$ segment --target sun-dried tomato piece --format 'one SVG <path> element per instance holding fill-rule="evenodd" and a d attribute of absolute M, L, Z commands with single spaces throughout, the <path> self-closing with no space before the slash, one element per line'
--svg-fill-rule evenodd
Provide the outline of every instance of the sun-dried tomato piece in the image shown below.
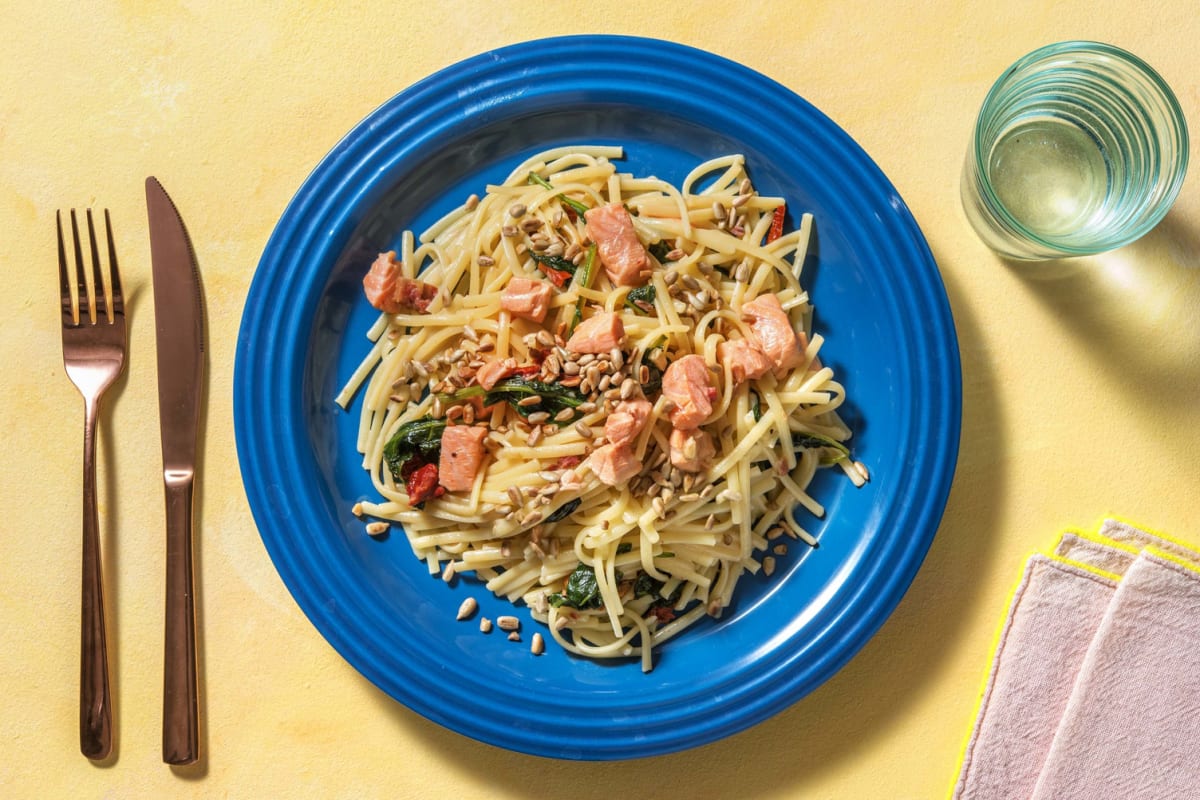
<path fill-rule="evenodd" d="M 410 506 L 420 509 L 425 501 L 442 496 L 446 491 L 438 482 L 438 465 L 431 463 L 427 463 L 416 467 L 406 476 L 405 484 Z"/>
<path fill-rule="evenodd" d="M 782 204 L 774 210 L 771 226 L 765 242 L 769 243 L 779 238 L 783 233 L 784 223 L 784 219 L 786 212 L 786 204 Z"/>

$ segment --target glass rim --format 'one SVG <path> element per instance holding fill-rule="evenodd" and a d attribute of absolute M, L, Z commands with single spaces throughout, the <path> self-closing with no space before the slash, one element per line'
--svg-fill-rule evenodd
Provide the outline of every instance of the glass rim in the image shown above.
<path fill-rule="evenodd" d="M 1092 40 L 1066 40 L 1041 46 L 1018 58 L 997 77 L 981 104 L 973 126 L 971 154 L 978 187 L 987 206 L 1000 223 L 1012 233 L 1039 247 L 1068 256 L 1090 255 L 1118 248 L 1135 241 L 1157 225 L 1167 213 L 1182 187 L 1189 163 L 1190 140 L 1185 115 L 1176 95 L 1159 73 L 1141 57 L 1116 45 Z M 985 113 L 1014 75 L 1032 64 L 1057 54 L 1085 54 L 1113 58 L 1134 68 L 1156 90 L 1163 101 L 1179 145 L 1172 176 L 1164 196 L 1170 201 L 1161 204 L 1161 208 L 1133 228 L 1096 244 L 1081 246 L 1038 234 L 1019 221 L 1000 200 L 987 176 L 986 162 L 983 155 L 984 138 L 982 132 Z"/>

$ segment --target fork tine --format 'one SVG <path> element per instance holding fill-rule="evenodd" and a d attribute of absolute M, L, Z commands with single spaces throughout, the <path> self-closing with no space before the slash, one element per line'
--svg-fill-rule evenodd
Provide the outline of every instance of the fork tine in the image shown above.
<path fill-rule="evenodd" d="M 93 305 L 95 309 L 94 318 L 98 319 L 102 314 L 105 322 L 112 322 L 112 317 L 108 306 L 105 288 L 105 281 L 102 275 L 100 256 L 98 248 L 92 210 L 89 206 L 85 212 L 87 223 L 93 278 Z"/>
<path fill-rule="evenodd" d="M 88 319 L 93 325 L 96 321 L 96 316 L 94 304 L 88 290 L 79 230 L 75 209 L 71 209 L 71 223 L 75 264 L 75 271 L 77 282 L 80 321 L 81 323 L 86 303 Z"/>
<path fill-rule="evenodd" d="M 57 210 L 56 217 L 60 287 L 61 311 L 64 325 L 78 325 L 78 315 L 77 308 L 73 300 L 71 287 L 74 282 L 74 275 L 69 275 L 65 244 L 61 210 Z"/>
<path fill-rule="evenodd" d="M 119 273 L 118 262 L 109 212 L 107 207 L 104 212 L 110 270 L 109 276 L 110 280 L 111 308 L 113 314 L 123 314 L 123 296 Z"/>

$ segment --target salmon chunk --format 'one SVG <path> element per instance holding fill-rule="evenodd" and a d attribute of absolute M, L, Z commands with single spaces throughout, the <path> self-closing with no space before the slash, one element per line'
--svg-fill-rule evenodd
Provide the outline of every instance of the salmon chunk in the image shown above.
<path fill-rule="evenodd" d="M 364 293 L 372 306 L 386 313 L 398 313 L 400 308 L 394 297 L 397 280 L 401 275 L 400 262 L 396 261 L 394 250 L 379 255 L 363 280 Z"/>
<path fill-rule="evenodd" d="M 770 359 L 750 341 L 739 339 L 722 342 L 717 346 L 717 354 L 719 362 L 729 367 L 734 385 L 761 377 L 774 367 L 774 362 Z"/>
<path fill-rule="evenodd" d="M 715 448 L 711 436 L 703 430 L 682 430 L 677 428 L 672 430 L 669 442 L 669 455 L 671 465 L 679 470 L 692 473 L 701 472 L 708 468 L 715 453 Z"/>
<path fill-rule="evenodd" d="M 488 361 L 479 368 L 475 376 L 477 383 L 490 392 L 499 381 L 516 374 L 518 367 L 516 360 L 512 358 L 508 358 L 498 361 Z"/>
<path fill-rule="evenodd" d="M 647 251 L 636 235 L 630 215 L 621 203 L 612 203 L 604 206 L 590 209 L 584 213 L 588 235 L 596 244 L 601 263 L 611 281 L 618 286 L 636 286 L 645 283 L 644 271 L 648 269 Z"/>
<path fill-rule="evenodd" d="M 410 279 L 402 275 L 402 262 L 396 260 L 396 255 L 393 250 L 378 256 L 363 280 L 364 293 L 372 306 L 386 313 L 396 314 L 406 310 L 414 310 L 420 313 L 426 312 L 433 299 L 437 296 L 437 286 L 421 281 Z"/>
<path fill-rule="evenodd" d="M 671 363 L 663 373 L 661 394 L 675 404 L 669 414 L 673 427 L 685 430 L 697 428 L 712 412 L 712 402 L 719 394 L 711 382 L 710 373 L 703 357 L 692 353 Z"/>
<path fill-rule="evenodd" d="M 620 401 L 606 419 L 604 427 L 604 436 L 608 442 L 619 445 L 633 443 L 642 431 L 651 412 L 652 405 L 649 401 L 642 399 Z"/>
<path fill-rule="evenodd" d="M 611 486 L 618 486 L 625 483 L 640 472 L 642 465 L 628 445 L 619 445 L 609 443 L 595 449 L 588 458 L 587 462 L 591 470 L 602 483 Z"/>
<path fill-rule="evenodd" d="M 445 428 L 442 436 L 440 457 L 438 467 L 438 481 L 447 491 L 470 491 L 483 460 L 485 452 L 484 441 L 488 432 L 486 428 L 466 425 L 452 425 Z"/>
<path fill-rule="evenodd" d="M 774 364 L 777 373 L 792 369 L 803 362 L 804 356 L 799 338 L 777 296 L 771 292 L 760 296 L 742 306 L 742 314 L 749 318 L 750 331 L 755 344 Z"/>
<path fill-rule="evenodd" d="M 600 312 L 579 323 L 566 345 L 566 349 L 574 353 L 608 354 L 613 348 L 619 348 L 624 339 L 624 327 L 619 315 L 612 312 Z"/>
<path fill-rule="evenodd" d="M 543 322 L 549 308 L 552 291 L 551 285 L 544 281 L 515 276 L 509 281 L 500 298 L 500 306 L 514 315 L 539 323 Z"/>

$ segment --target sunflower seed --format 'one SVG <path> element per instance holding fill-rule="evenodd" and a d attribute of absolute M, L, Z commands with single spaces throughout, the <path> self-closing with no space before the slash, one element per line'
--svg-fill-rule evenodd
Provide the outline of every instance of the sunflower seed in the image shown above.
<path fill-rule="evenodd" d="M 478 607 L 477 601 L 472 597 L 468 597 L 461 602 L 455 619 L 461 621 L 470 618 L 476 611 Z"/>

